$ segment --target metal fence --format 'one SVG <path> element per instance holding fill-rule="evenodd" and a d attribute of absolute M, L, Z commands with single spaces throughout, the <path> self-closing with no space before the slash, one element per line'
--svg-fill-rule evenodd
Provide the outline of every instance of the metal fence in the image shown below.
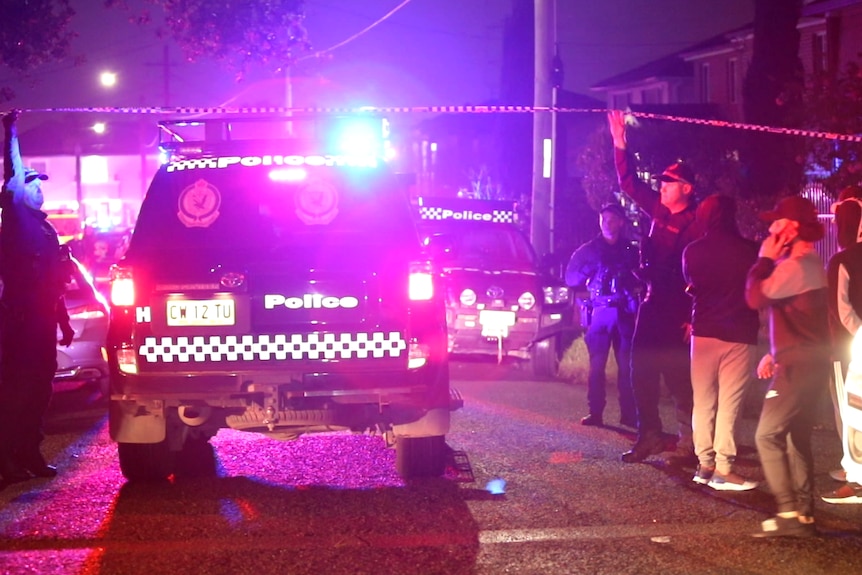
<path fill-rule="evenodd" d="M 831 209 L 832 204 L 835 200 L 827 193 L 823 184 L 817 183 L 811 183 L 806 186 L 801 195 L 814 203 L 818 212 L 818 218 L 825 228 L 825 234 L 824 239 L 815 244 L 815 248 L 825 265 L 833 255 L 839 251 L 836 235 L 832 228 L 832 223 L 834 219 Z"/>

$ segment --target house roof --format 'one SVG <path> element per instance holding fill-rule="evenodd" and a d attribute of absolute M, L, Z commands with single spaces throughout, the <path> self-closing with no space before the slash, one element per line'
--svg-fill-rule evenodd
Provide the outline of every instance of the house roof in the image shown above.
<path fill-rule="evenodd" d="M 821 15 L 829 11 L 840 9 L 856 5 L 862 5 L 862 0 L 814 0 L 803 6 L 802 13 L 803 16 L 814 16 Z"/>
<path fill-rule="evenodd" d="M 606 90 L 612 87 L 625 85 L 651 79 L 689 78 L 693 76 L 693 65 L 683 60 L 678 52 L 660 59 L 649 62 L 639 67 L 606 79 L 590 87 L 594 91 Z"/>

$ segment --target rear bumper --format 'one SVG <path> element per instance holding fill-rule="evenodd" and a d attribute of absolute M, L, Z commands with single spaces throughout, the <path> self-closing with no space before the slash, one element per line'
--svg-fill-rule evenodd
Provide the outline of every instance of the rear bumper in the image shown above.
<path fill-rule="evenodd" d="M 110 406 L 110 433 L 114 441 L 130 443 L 155 443 L 165 440 L 170 420 L 189 427 L 206 427 L 211 431 L 228 427 L 247 431 L 278 432 L 294 435 L 325 430 L 348 429 L 353 431 L 403 429 L 408 436 L 420 432 L 443 436 L 448 430 L 448 412 L 461 406 L 460 396 L 450 394 L 447 365 L 430 364 L 414 370 L 349 373 L 279 374 L 271 372 L 213 375 L 165 374 L 131 375 L 112 372 L 112 392 Z"/>

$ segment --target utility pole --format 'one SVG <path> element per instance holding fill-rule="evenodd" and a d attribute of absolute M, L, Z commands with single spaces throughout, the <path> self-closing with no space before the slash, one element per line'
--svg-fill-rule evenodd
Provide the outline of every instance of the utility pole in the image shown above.
<path fill-rule="evenodd" d="M 171 86 L 170 82 L 171 74 L 171 68 L 175 67 L 179 64 L 171 61 L 169 47 L 166 43 L 163 47 L 163 51 L 162 60 L 159 62 L 145 62 L 145 66 L 157 66 L 162 68 L 162 72 L 163 106 L 166 108 L 170 107 L 170 94 Z"/>
<path fill-rule="evenodd" d="M 534 248 L 540 257 L 553 251 L 553 219 L 555 156 L 556 141 L 555 126 L 555 112 L 547 111 L 533 111 L 533 169 L 530 238 Z M 555 105 L 555 93 L 554 62 L 556 46 L 556 0 L 534 0 L 535 38 L 534 59 L 535 63 L 534 108 L 549 110 Z"/>

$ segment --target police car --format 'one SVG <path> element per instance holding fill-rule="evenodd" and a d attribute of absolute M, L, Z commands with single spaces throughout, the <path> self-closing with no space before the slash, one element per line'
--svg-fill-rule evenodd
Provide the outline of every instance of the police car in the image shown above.
<path fill-rule="evenodd" d="M 846 378 L 842 378 L 842 371 L 839 364 L 835 364 L 835 378 L 838 383 L 840 415 L 844 426 L 843 441 L 844 456 L 841 463 L 848 476 L 848 481 L 855 483 L 862 481 L 862 329 L 855 336 L 851 345 L 851 357 Z"/>
<path fill-rule="evenodd" d="M 110 436 L 117 442 L 121 471 L 130 480 L 162 479 L 175 471 L 176 458 L 224 428 L 263 433 L 288 440 L 306 433 L 340 430 L 381 433 L 395 446 L 398 471 L 405 477 L 440 475 L 444 470 L 451 410 L 461 406 L 457 393 L 450 391 L 444 303 L 413 224 L 405 182 L 390 171 L 374 147 L 341 147 L 331 138 L 333 130 L 316 119 L 299 131 L 299 116 L 266 124 L 265 138 L 234 139 L 236 132 L 258 133 L 250 121 L 240 125 L 240 118 L 163 124 L 169 161 L 158 170 L 146 195 L 125 257 L 112 269 L 110 326 L 107 345 L 110 365 Z M 184 131 L 202 130 L 204 135 L 187 135 Z"/>
<path fill-rule="evenodd" d="M 449 352 L 457 354 L 479 354 L 496 356 L 499 361 L 506 357 L 532 360 L 534 372 L 539 377 L 555 376 L 562 351 L 563 331 L 571 325 L 571 292 L 560 280 L 555 281 L 542 273 L 532 245 L 516 224 L 516 214 L 513 202 L 452 198 L 423 197 L 418 199 L 415 210 L 424 244 L 428 247 L 444 282 Z"/>

